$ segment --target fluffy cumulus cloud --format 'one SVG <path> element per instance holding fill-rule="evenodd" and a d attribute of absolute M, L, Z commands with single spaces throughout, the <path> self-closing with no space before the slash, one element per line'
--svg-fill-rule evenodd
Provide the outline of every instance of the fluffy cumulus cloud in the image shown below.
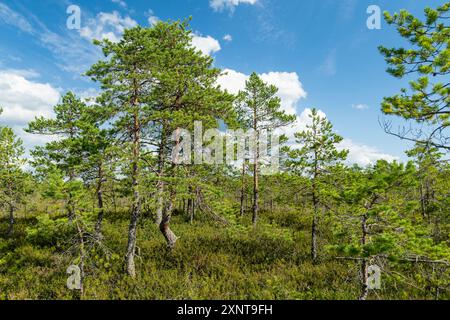
<path fill-rule="evenodd" d="M 100 40 L 103 39 L 108 39 L 113 42 L 118 42 L 125 29 L 131 28 L 136 26 L 137 22 L 128 16 L 122 17 L 120 13 L 116 11 L 110 13 L 100 12 L 95 19 L 89 19 L 85 27 L 81 28 L 80 33 L 81 36 L 89 40 L 96 39 Z"/>
<path fill-rule="evenodd" d="M 196 34 L 195 33 L 192 37 L 192 45 L 203 53 L 207 55 L 210 55 L 217 52 L 221 50 L 221 47 L 219 41 L 210 36 L 206 36 L 206 37 Z"/>
<path fill-rule="evenodd" d="M 279 88 L 278 95 L 282 102 L 282 107 L 288 114 L 296 114 L 296 109 L 298 101 L 303 98 L 306 98 L 307 94 L 303 87 L 298 75 L 294 72 L 270 72 L 261 74 L 260 76 L 262 80 L 270 84 L 275 85 Z M 235 94 L 244 89 L 245 87 L 245 83 L 248 79 L 249 75 L 229 69 L 225 69 L 224 74 L 219 78 L 218 82 L 221 87 L 227 90 L 231 93 Z"/>
<path fill-rule="evenodd" d="M 307 125 L 311 123 L 311 109 L 305 107 L 301 112 L 297 112 L 297 106 L 299 101 L 307 96 L 299 77 L 296 73 L 280 72 L 268 72 L 260 75 L 263 80 L 270 84 L 276 85 L 279 89 L 278 95 L 281 99 L 282 107 L 287 113 L 297 115 L 295 122 L 290 126 L 280 129 L 277 133 L 286 135 L 289 139 L 290 145 L 295 146 L 295 140 L 294 133 L 307 130 Z M 349 139 L 344 139 L 338 147 L 340 149 L 349 149 L 349 154 L 347 162 L 350 164 L 356 163 L 362 166 L 373 164 L 378 160 L 383 159 L 389 161 L 398 160 L 398 157 L 387 154 L 374 147 L 359 143 Z M 225 89 L 234 94 L 245 88 L 245 83 L 249 76 L 243 73 L 230 69 L 226 69 L 224 75 L 219 78 L 218 83 Z M 318 109 L 318 114 L 325 119 L 328 116 L 322 111 Z"/>
<path fill-rule="evenodd" d="M 374 163 L 379 160 L 386 160 L 390 162 L 395 160 L 399 160 L 399 158 L 382 152 L 376 148 L 359 143 L 355 142 L 350 139 L 344 139 L 340 145 L 340 149 L 345 149 L 349 150 L 349 153 L 347 161 L 350 163 L 355 163 L 364 166 L 370 165 Z"/>
<path fill-rule="evenodd" d="M 23 128 L 27 126 L 28 122 L 39 116 L 50 117 L 53 115 L 52 107 L 57 104 L 60 98 L 60 94 L 58 90 L 47 83 L 40 83 L 26 78 L 23 71 L 16 72 L 12 70 L 0 70 L 0 105 L 3 109 L 3 113 L 0 116 L 0 123 L 12 127 L 15 131 L 24 141 L 27 148 L 48 141 L 47 137 L 34 136 L 24 133 Z"/>
<path fill-rule="evenodd" d="M 259 0 L 210 0 L 210 7 L 215 11 L 222 11 L 226 9 L 231 10 L 229 11 L 234 11 L 235 8 L 241 4 L 247 4 L 252 5 L 256 4 Z"/>
<path fill-rule="evenodd" d="M 28 80 L 23 76 L 23 72 L 16 73 L 12 71 L 0 71 L 0 105 L 5 109 L 1 116 L 1 120 L 9 125 L 26 125 L 29 121 L 33 120 L 35 116 L 48 116 L 52 114 L 52 106 L 57 103 L 60 97 L 60 92 L 49 84 L 40 83 Z"/>

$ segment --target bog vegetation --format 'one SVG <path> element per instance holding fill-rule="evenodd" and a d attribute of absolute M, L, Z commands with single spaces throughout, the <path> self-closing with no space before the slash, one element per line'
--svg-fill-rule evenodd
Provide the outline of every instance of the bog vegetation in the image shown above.
<path fill-rule="evenodd" d="M 273 175 L 260 175 L 262 163 L 256 151 L 254 159 L 246 159 L 239 168 L 227 165 L 173 164 L 170 151 L 181 142 L 171 134 L 179 128 L 193 131 L 194 121 L 202 121 L 203 128 L 228 128 L 281 130 L 296 119 L 282 111 L 276 88 L 265 83 L 254 73 L 247 82 L 246 89 L 235 97 L 215 84 L 222 71 L 214 67 L 213 59 L 192 48 L 188 21 L 160 22 L 150 28 L 137 27 L 126 30 L 120 42 L 96 41 L 105 58 L 93 65 L 85 75 L 101 86 L 101 93 L 94 101 L 84 101 L 69 91 L 54 108 L 55 118 L 36 118 L 25 131 L 33 134 L 55 136 L 52 141 L 33 150 L 26 160 L 21 141 L 8 126 L 0 128 L 0 299 L 449 299 L 450 166 L 448 162 L 450 113 L 449 105 L 450 31 L 448 23 L 450 6 L 448 2 L 437 9 L 425 9 L 425 18 L 419 19 L 405 11 L 395 14 L 385 13 L 386 20 L 406 41 L 406 48 L 379 48 L 393 76 L 410 80 L 410 86 L 382 102 L 384 114 L 404 118 L 409 129 L 398 131 L 386 122 L 385 131 L 415 143 L 407 163 L 380 161 L 368 167 L 350 166 L 345 160 L 349 152 L 338 147 L 342 139 L 329 121 L 314 109 L 307 130 L 296 134 L 296 144 L 285 144 L 280 155 L 281 171 Z M 69 290 L 66 286 L 69 265 L 77 265 L 81 272 L 81 290 Z M 375 265 L 381 269 L 381 289 L 371 291 L 369 267 Z"/>

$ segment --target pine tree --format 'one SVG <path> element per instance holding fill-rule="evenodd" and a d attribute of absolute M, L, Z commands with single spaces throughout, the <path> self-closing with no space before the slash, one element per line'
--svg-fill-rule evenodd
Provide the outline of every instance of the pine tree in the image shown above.
<path fill-rule="evenodd" d="M 97 102 L 104 107 L 103 112 L 108 116 L 118 139 L 124 149 L 129 150 L 129 164 L 131 171 L 132 204 L 128 237 L 128 243 L 125 256 L 127 273 L 132 277 L 136 276 L 135 263 L 137 232 L 138 221 L 141 213 L 141 193 L 140 189 L 142 140 L 145 136 L 146 127 L 150 122 L 149 114 L 154 106 L 150 98 L 150 91 L 154 81 L 154 76 L 151 72 L 151 65 L 154 61 L 156 45 L 148 39 L 149 29 L 137 27 L 125 31 L 123 37 L 117 44 L 106 39 L 102 41 L 93 42 L 102 49 L 106 59 L 93 65 L 87 73 L 93 80 L 101 83 L 103 91 Z"/>
<path fill-rule="evenodd" d="M 258 220 L 259 204 L 259 185 L 260 155 L 260 139 L 265 131 L 272 131 L 279 128 L 285 127 L 295 121 L 296 116 L 286 114 L 281 108 L 281 99 L 276 96 L 279 89 L 275 86 L 266 84 L 256 73 L 252 73 L 249 79 L 246 83 L 246 88 L 238 94 L 236 105 L 239 121 L 245 129 L 252 129 L 255 136 L 255 143 L 254 150 L 250 150 L 253 156 L 253 196 L 252 221 L 255 228 Z"/>
<path fill-rule="evenodd" d="M 100 106 L 94 105 L 87 108 L 84 115 L 83 120 L 84 125 L 80 133 L 80 150 L 83 161 L 79 169 L 81 177 L 86 184 L 94 185 L 95 192 L 97 200 L 97 208 L 98 212 L 95 230 L 97 236 L 101 237 L 101 229 L 105 211 L 104 206 L 104 195 L 105 183 L 109 180 L 114 179 L 118 164 L 122 154 L 121 150 L 114 145 L 114 141 L 112 135 L 111 130 L 101 127 L 106 120 L 102 112 L 103 108 Z"/>
<path fill-rule="evenodd" d="M 109 60 L 96 63 L 87 74 L 95 80 L 101 82 L 104 92 L 99 100 L 106 108 L 117 136 L 124 145 L 131 148 L 130 162 L 133 191 L 133 201 L 129 233 L 129 239 L 126 257 L 128 274 L 135 276 L 134 257 L 135 253 L 137 225 L 141 210 L 142 197 L 140 189 L 143 160 L 156 149 L 156 165 L 157 203 L 157 221 L 170 249 L 174 246 L 177 238 L 169 227 L 170 217 L 173 209 L 176 195 L 174 183 L 181 179 L 171 179 L 177 177 L 178 167 L 171 162 L 171 145 L 172 133 L 177 132 L 178 128 L 191 129 L 195 120 L 203 121 L 204 126 L 217 125 L 217 119 L 229 113 L 231 96 L 223 93 L 215 84 L 221 71 L 212 67 L 212 58 L 203 55 L 191 46 L 191 32 L 186 21 L 169 23 L 161 22 L 148 29 L 137 27 L 126 31 L 120 43 L 111 43 L 108 39 L 98 43 Z M 169 181 L 173 182 L 167 190 L 166 186 Z M 181 142 L 176 139 L 175 144 Z"/>
<path fill-rule="evenodd" d="M 156 106 L 152 116 L 154 129 L 152 142 L 157 149 L 157 222 L 163 235 L 166 239 L 169 248 L 173 248 L 177 239 L 169 225 L 176 195 L 176 190 L 179 185 L 186 183 L 184 176 L 188 168 L 180 168 L 173 157 L 171 150 L 178 147 L 180 142 L 179 129 L 193 131 L 195 122 L 201 122 L 203 130 L 219 127 L 218 118 L 227 122 L 234 116 L 231 104 L 233 97 L 220 89 L 216 83 L 221 71 L 213 66 L 213 59 L 193 47 L 191 34 L 187 20 L 183 22 L 165 23 L 161 22 L 155 25 L 150 32 L 151 41 L 159 45 L 156 53 L 158 58 L 152 70 L 157 80 L 152 92 L 152 98 Z M 203 156 L 194 154 L 194 162 Z"/>
<path fill-rule="evenodd" d="M 69 220 L 75 219 L 75 207 L 73 199 L 73 193 L 71 190 L 71 184 L 75 184 L 76 180 L 79 176 L 78 168 L 82 163 L 80 139 L 80 134 L 84 124 L 85 111 L 87 107 L 85 103 L 75 96 L 72 92 L 68 92 L 62 99 L 61 103 L 54 107 L 55 118 L 48 119 L 40 117 L 29 123 L 25 131 L 29 133 L 49 136 L 53 136 L 57 139 L 48 143 L 43 147 L 37 147 L 32 152 L 36 166 L 48 167 L 55 164 L 62 173 L 68 178 L 67 210 Z"/>
<path fill-rule="evenodd" d="M 26 163 L 22 158 L 24 151 L 22 139 L 17 138 L 12 129 L 7 127 L 0 127 L 0 205 L 6 208 L 9 213 L 9 225 L 7 234 L 10 238 L 13 234 L 15 219 L 15 213 L 17 206 L 21 201 L 25 194 L 25 190 L 26 176 L 21 167 Z"/>
<path fill-rule="evenodd" d="M 312 109 L 310 116 L 311 124 L 308 123 L 306 131 L 295 133 L 296 143 L 300 145 L 300 149 L 295 149 L 290 152 L 290 159 L 289 161 L 290 167 L 296 174 L 305 175 L 311 179 L 311 189 L 313 209 L 313 218 L 311 232 L 311 258 L 316 263 L 318 254 L 317 239 L 317 234 L 319 211 L 322 199 L 320 197 L 321 190 L 324 186 L 322 178 L 327 175 L 327 170 L 333 165 L 347 158 L 348 150 L 338 151 L 336 146 L 344 139 L 333 132 L 333 126 L 326 118 L 321 116 L 316 109 Z"/>
<path fill-rule="evenodd" d="M 430 130 L 404 130 L 397 133 L 393 132 L 390 124 L 386 124 L 386 131 L 403 139 L 419 142 L 423 144 L 430 143 L 437 147 L 447 151 L 450 150 L 450 138 L 447 131 L 450 125 L 450 84 L 449 80 L 450 68 L 450 29 L 448 25 L 450 2 L 446 3 L 434 10 L 430 8 L 425 9 L 425 21 L 421 20 L 405 10 L 395 14 L 385 13 L 385 18 L 388 23 L 395 26 L 401 36 L 410 44 L 410 48 L 388 48 L 380 46 L 380 50 L 389 65 L 388 73 L 400 79 L 413 76 L 418 76 L 416 80 L 410 82 L 410 90 L 403 88 L 400 94 L 385 98 L 382 105 L 382 110 L 385 114 L 399 116 L 422 125 L 430 126 Z"/>

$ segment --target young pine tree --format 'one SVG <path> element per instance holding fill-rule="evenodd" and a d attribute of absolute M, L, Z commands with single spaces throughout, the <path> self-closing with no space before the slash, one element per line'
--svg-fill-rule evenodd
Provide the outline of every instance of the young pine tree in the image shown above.
<path fill-rule="evenodd" d="M 28 124 L 28 127 L 25 131 L 29 133 L 56 137 L 58 139 L 46 144 L 45 147 L 37 147 L 32 153 L 36 166 L 40 166 L 44 171 L 52 165 L 56 165 L 59 170 L 63 172 L 68 181 L 67 204 L 68 217 L 71 222 L 75 217 L 75 209 L 74 196 L 71 190 L 71 184 L 75 184 L 76 180 L 79 176 L 78 167 L 82 164 L 80 132 L 85 125 L 85 112 L 87 107 L 85 103 L 76 97 L 72 92 L 68 92 L 62 99 L 61 103 L 55 106 L 54 110 L 56 117 L 47 119 L 43 117 L 37 118 Z"/>
<path fill-rule="evenodd" d="M 255 150 L 251 150 L 253 157 L 253 196 L 252 221 L 255 228 L 258 220 L 259 204 L 259 193 L 260 147 L 260 138 L 264 131 L 272 131 L 279 128 L 285 127 L 295 121 L 296 116 L 285 113 L 281 108 L 281 99 L 276 96 L 278 91 L 276 86 L 267 84 L 255 73 L 252 74 L 246 84 L 245 90 L 240 92 L 236 101 L 236 105 L 239 121 L 245 129 L 252 129 L 255 135 Z"/>
<path fill-rule="evenodd" d="M 15 219 L 15 213 L 17 206 L 21 201 L 24 195 L 24 189 L 26 182 L 26 176 L 22 169 L 25 162 L 22 158 L 24 151 L 22 140 L 16 137 L 16 136 L 11 128 L 0 126 L 0 205 L 6 208 L 9 214 L 9 225 L 7 234 L 10 238 L 13 234 Z M 2 111 L 0 107 L 0 113 Z"/>
<path fill-rule="evenodd" d="M 310 116 L 311 123 L 306 126 L 307 130 L 295 134 L 296 142 L 301 148 L 290 151 L 290 155 L 289 165 L 293 172 L 301 175 L 305 175 L 311 179 L 311 190 L 313 210 L 313 215 L 311 231 L 311 258 L 316 263 L 318 254 L 317 235 L 319 212 L 321 201 L 320 195 L 322 190 L 325 186 L 322 178 L 327 175 L 327 168 L 346 159 L 348 150 L 338 151 L 337 145 L 344 139 L 332 131 L 334 126 L 324 117 L 322 117 L 316 109 L 312 109 Z"/>

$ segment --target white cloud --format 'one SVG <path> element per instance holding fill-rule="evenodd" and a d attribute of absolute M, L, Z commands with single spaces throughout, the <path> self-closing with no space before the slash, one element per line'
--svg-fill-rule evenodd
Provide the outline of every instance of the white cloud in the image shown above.
<path fill-rule="evenodd" d="M 111 0 L 112 2 L 117 4 L 122 7 L 125 8 L 127 7 L 127 3 L 125 1 L 121 0 Z"/>
<path fill-rule="evenodd" d="M 149 25 L 153 26 L 153 25 L 157 24 L 160 20 L 158 17 L 154 16 L 150 16 L 148 19 Z"/>
<path fill-rule="evenodd" d="M 49 30 L 38 18 L 29 13 L 27 14 L 32 17 L 33 25 L 30 24 L 29 19 L 19 13 L 14 11 L 4 4 L 0 3 L 0 23 L 2 22 L 14 26 L 20 30 L 28 33 L 36 38 L 42 46 L 50 51 L 54 56 L 55 64 L 65 71 L 78 74 L 86 71 L 92 63 L 102 57 L 100 50 L 79 36 L 78 32 L 67 30 L 62 34 L 58 34 Z"/>
<path fill-rule="evenodd" d="M 210 7 L 215 11 L 222 11 L 225 9 L 227 9 L 231 11 L 234 11 L 235 7 L 236 7 L 241 4 L 247 4 L 252 5 L 256 4 L 259 0 L 210 0 Z"/>
<path fill-rule="evenodd" d="M 345 138 L 337 147 L 338 150 L 349 150 L 349 154 L 346 161 L 349 165 L 356 164 L 366 166 L 374 164 L 379 160 L 386 160 L 390 162 L 395 160 L 399 160 L 399 158 L 383 152 L 374 147 L 353 141 L 352 139 Z M 295 133 L 307 130 L 307 125 L 311 125 L 311 119 L 310 117 L 312 109 L 306 108 L 297 118 L 294 124 L 291 126 L 278 131 L 279 134 L 285 134 L 289 139 L 289 146 L 296 148 L 302 147 L 295 143 Z M 318 111 L 319 116 L 323 118 L 327 117 L 323 111 L 319 110 Z"/>
<path fill-rule="evenodd" d="M 349 151 L 347 162 L 352 164 L 355 163 L 364 166 L 370 165 L 375 163 L 379 160 L 386 160 L 390 162 L 395 160 L 399 160 L 399 157 L 384 153 L 376 148 L 374 147 L 355 142 L 350 139 L 344 139 L 341 143 L 339 147 L 341 149 L 348 149 Z"/>
<path fill-rule="evenodd" d="M 277 134 L 285 134 L 289 140 L 289 145 L 295 146 L 295 140 L 294 133 L 306 130 L 308 124 L 311 124 L 311 109 L 306 108 L 299 114 L 295 112 L 299 101 L 307 96 L 297 74 L 284 72 L 271 72 L 260 75 L 263 80 L 271 84 L 276 85 L 279 89 L 279 97 L 281 98 L 283 109 L 290 114 L 297 114 L 297 120 L 291 125 L 278 130 Z M 338 147 L 338 149 L 349 149 L 349 155 L 346 163 L 352 164 L 356 163 L 362 166 L 373 164 L 378 160 L 384 159 L 388 161 L 399 160 L 399 158 L 386 153 L 381 152 L 377 148 L 360 143 L 355 142 L 350 139 L 344 139 Z M 245 83 L 249 76 L 234 70 L 227 69 L 224 70 L 227 74 L 220 77 L 218 81 L 222 88 L 226 89 L 231 93 L 236 94 L 245 87 Z M 328 116 L 322 111 L 318 109 L 318 114 L 325 119 Z"/>
<path fill-rule="evenodd" d="M 126 29 L 131 28 L 137 26 L 137 22 L 128 16 L 122 17 L 120 13 L 116 11 L 111 12 L 113 13 L 100 12 L 95 19 L 91 19 L 87 22 L 87 26 L 81 28 L 80 33 L 81 36 L 89 40 L 98 39 L 98 40 L 107 39 L 113 42 L 118 42 L 123 33 Z"/>
<path fill-rule="evenodd" d="M 242 91 L 245 87 L 245 82 L 248 80 L 249 76 L 231 69 L 225 69 L 223 74 L 218 80 L 218 84 L 224 89 L 228 90 L 228 91 L 233 94 L 237 94 L 241 89 Z"/>
<path fill-rule="evenodd" d="M 223 39 L 224 41 L 231 42 L 233 39 L 231 35 L 228 34 L 224 36 Z"/>
<path fill-rule="evenodd" d="M 366 104 L 353 104 L 352 107 L 354 109 L 361 110 L 365 110 L 369 109 L 369 106 Z"/>
<path fill-rule="evenodd" d="M 3 69 L 1 72 L 8 74 L 12 74 L 21 76 L 25 78 L 36 78 L 40 77 L 40 74 L 36 71 L 32 69 Z"/>
<path fill-rule="evenodd" d="M 4 111 L 0 116 L 0 123 L 7 125 L 13 128 L 18 135 L 23 139 L 26 147 L 29 148 L 39 143 L 44 143 L 49 141 L 48 137 L 39 137 L 25 133 L 22 129 L 31 121 L 40 116 L 49 117 L 53 116 L 53 106 L 57 104 L 60 98 L 60 94 L 58 90 L 47 83 L 41 83 L 27 79 L 21 70 L 18 72 L 0 70 L 0 106 L 2 106 Z"/>
<path fill-rule="evenodd" d="M 17 27 L 20 30 L 24 32 L 31 33 L 33 32 L 33 28 L 29 22 L 21 15 L 11 9 L 6 5 L 2 3 L 0 3 L 0 22 Z"/>
<path fill-rule="evenodd" d="M 312 113 L 312 109 L 306 107 L 297 117 L 294 123 L 288 126 L 281 129 L 277 130 L 277 134 L 281 134 L 285 135 L 289 139 L 287 144 L 294 147 L 300 147 L 295 142 L 295 133 L 300 132 L 307 130 L 307 125 L 309 125 L 313 122 L 310 116 Z M 318 115 L 325 118 L 326 114 L 322 111 L 318 110 Z"/>
<path fill-rule="evenodd" d="M 150 26 L 152 26 L 158 23 L 158 22 L 162 20 L 157 16 L 154 14 L 153 10 L 149 9 L 147 13 L 148 18 L 148 22 Z"/>
<path fill-rule="evenodd" d="M 221 48 L 220 44 L 217 40 L 210 36 L 208 36 L 204 37 L 197 34 L 192 35 L 192 45 L 203 53 L 207 55 L 210 55 L 221 50 Z"/>
<path fill-rule="evenodd" d="M 0 105 L 4 107 L 4 112 L 1 116 L 1 120 L 9 125 L 26 125 L 29 121 L 33 120 L 35 116 L 50 116 L 52 113 L 52 107 L 59 101 L 60 95 L 59 91 L 46 82 L 46 84 L 32 81 L 17 73 L 5 71 L 0 71 Z"/>
<path fill-rule="evenodd" d="M 386 160 L 390 162 L 395 160 L 399 160 L 399 158 L 381 151 L 374 147 L 353 141 L 354 140 L 346 138 L 338 145 L 337 149 L 342 150 L 349 150 L 349 154 L 346 161 L 349 165 L 356 164 L 366 166 L 374 164 L 379 160 Z M 284 129 L 280 133 L 286 134 L 289 139 L 291 146 L 300 147 L 294 143 L 295 140 L 294 133 L 304 131 L 307 129 L 307 125 L 311 124 L 311 119 L 310 117 L 312 109 L 306 108 L 297 118 L 296 122 L 290 127 Z M 324 119 L 328 116 L 322 111 L 318 109 L 318 115 Z"/>
<path fill-rule="evenodd" d="M 264 73 L 260 75 L 261 79 L 269 84 L 277 86 L 279 90 L 277 95 L 280 97 L 283 110 L 290 114 L 296 114 L 297 104 L 301 98 L 306 98 L 307 94 L 303 87 L 298 75 L 294 72 L 270 72 L 268 73 Z M 218 82 L 221 87 L 227 90 L 231 93 L 236 94 L 245 88 L 245 83 L 250 76 L 230 69 L 224 69 L 225 74 L 219 78 Z"/>
<path fill-rule="evenodd" d="M 286 72 L 269 72 L 261 75 L 262 80 L 270 84 L 277 86 L 279 90 L 278 94 L 282 101 L 282 107 L 287 113 L 292 114 L 296 114 L 297 102 L 301 99 L 307 97 L 307 93 L 303 88 L 303 86 L 298 77 L 297 73 L 293 72 L 290 73 Z"/>

